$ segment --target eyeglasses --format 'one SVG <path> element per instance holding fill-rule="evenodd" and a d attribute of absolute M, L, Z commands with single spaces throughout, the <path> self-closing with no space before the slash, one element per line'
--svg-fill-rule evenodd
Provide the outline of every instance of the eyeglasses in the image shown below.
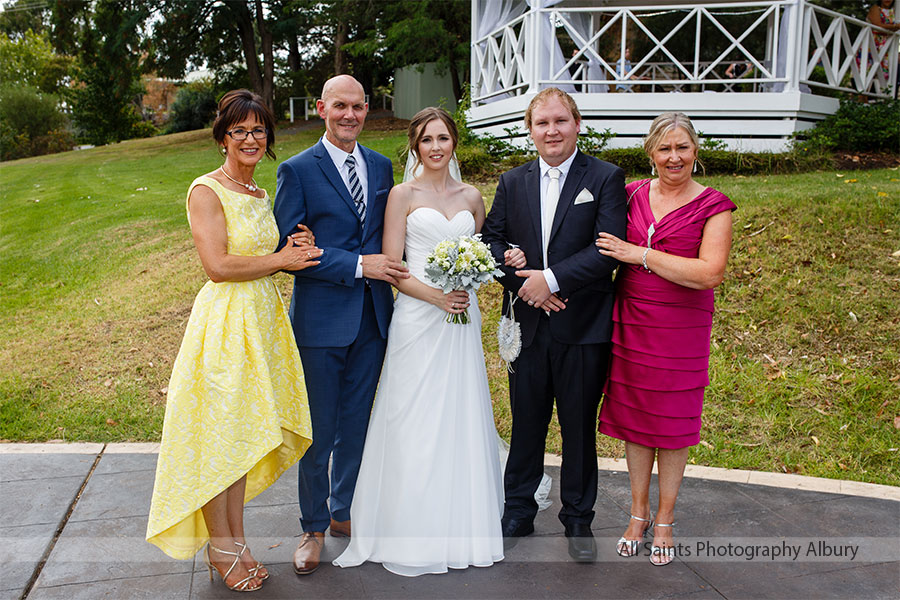
<path fill-rule="evenodd" d="M 262 140 L 267 138 L 268 130 L 265 128 L 256 128 L 250 131 L 241 128 L 238 128 L 224 132 L 236 141 L 244 141 L 248 136 L 252 136 L 256 140 Z"/>

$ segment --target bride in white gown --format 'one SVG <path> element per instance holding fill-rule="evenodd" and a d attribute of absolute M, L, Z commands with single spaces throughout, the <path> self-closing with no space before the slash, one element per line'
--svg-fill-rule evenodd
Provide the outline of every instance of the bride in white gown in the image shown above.
<path fill-rule="evenodd" d="M 446 110 L 431 108 L 419 112 L 410 123 L 410 146 L 424 166 L 419 176 L 392 189 L 386 208 L 383 253 L 399 259 L 404 252 L 412 278 L 401 281 L 389 332 L 386 356 L 371 418 L 351 512 L 352 537 L 348 547 L 333 563 L 346 568 L 368 561 L 379 562 L 389 571 L 406 576 L 447 572 L 448 568 L 491 565 L 504 558 L 500 521 L 504 502 L 498 446 L 481 340 L 481 318 L 475 294 L 459 291 L 445 294 L 424 276 L 425 258 L 440 240 L 477 233 L 485 219 L 485 208 L 479 191 L 451 177 L 449 167 L 457 139 L 456 127 Z M 447 312 L 456 314 L 468 310 L 469 324 L 446 323 Z"/>

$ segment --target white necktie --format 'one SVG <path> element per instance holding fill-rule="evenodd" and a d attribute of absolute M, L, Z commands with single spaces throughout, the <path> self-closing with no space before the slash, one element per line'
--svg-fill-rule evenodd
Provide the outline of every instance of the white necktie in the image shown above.
<path fill-rule="evenodd" d="M 542 220 L 543 250 L 544 267 L 548 269 L 548 248 L 551 230 L 560 194 L 559 179 L 562 172 L 557 168 L 553 167 L 548 170 L 549 181 L 544 201 Z"/>

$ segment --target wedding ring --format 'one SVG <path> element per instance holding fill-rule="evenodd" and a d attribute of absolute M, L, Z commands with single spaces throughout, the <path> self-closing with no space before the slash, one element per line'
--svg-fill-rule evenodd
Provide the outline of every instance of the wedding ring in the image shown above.
<path fill-rule="evenodd" d="M 308 258 L 311 258 L 311 252 L 309 251 L 307 252 Z"/>

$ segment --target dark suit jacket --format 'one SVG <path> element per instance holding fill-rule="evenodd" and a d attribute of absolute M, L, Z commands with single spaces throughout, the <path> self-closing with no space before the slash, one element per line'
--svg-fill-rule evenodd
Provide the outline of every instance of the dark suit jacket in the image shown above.
<path fill-rule="evenodd" d="M 324 250 L 320 265 L 296 272 L 290 310 L 291 320 L 298 345 L 313 347 L 342 347 L 351 344 L 359 333 L 366 280 L 354 278 L 360 254 L 381 254 L 384 211 L 388 194 L 393 184 L 393 173 L 390 160 L 374 151 L 359 145 L 366 163 L 368 183 L 366 221 L 363 227 L 349 192 L 321 140 L 315 145 L 280 164 L 277 173 L 277 189 L 274 208 L 282 246 L 299 223 L 307 225 L 316 237 L 316 245 Z M 389 284 L 379 280 L 368 280 L 372 293 L 380 335 L 386 338 L 393 305 L 393 295 Z"/>
<path fill-rule="evenodd" d="M 560 287 L 558 295 L 568 303 L 564 311 L 550 313 L 550 330 L 554 339 L 564 344 L 589 344 L 610 342 L 613 299 L 612 273 L 618 262 L 599 253 L 594 243 L 598 233 L 604 230 L 625 240 L 626 222 L 626 206 L 624 172 L 618 167 L 577 151 L 561 192 L 551 231 L 548 249 L 548 262 Z M 543 270 L 540 195 L 540 167 L 536 159 L 501 175 L 494 201 L 483 227 L 483 240 L 488 243 L 497 261 L 502 265 L 504 253 L 510 243 L 518 245 L 526 254 L 527 269 Z M 520 301 L 516 303 L 515 314 L 522 328 L 523 349 L 531 344 L 542 311 Z M 515 276 L 515 269 L 501 265 L 504 274 L 499 280 L 505 289 L 517 294 L 525 279 Z M 574 203 L 583 189 L 593 195 L 593 201 Z M 504 294 L 503 311 L 507 310 L 510 295 Z"/>

